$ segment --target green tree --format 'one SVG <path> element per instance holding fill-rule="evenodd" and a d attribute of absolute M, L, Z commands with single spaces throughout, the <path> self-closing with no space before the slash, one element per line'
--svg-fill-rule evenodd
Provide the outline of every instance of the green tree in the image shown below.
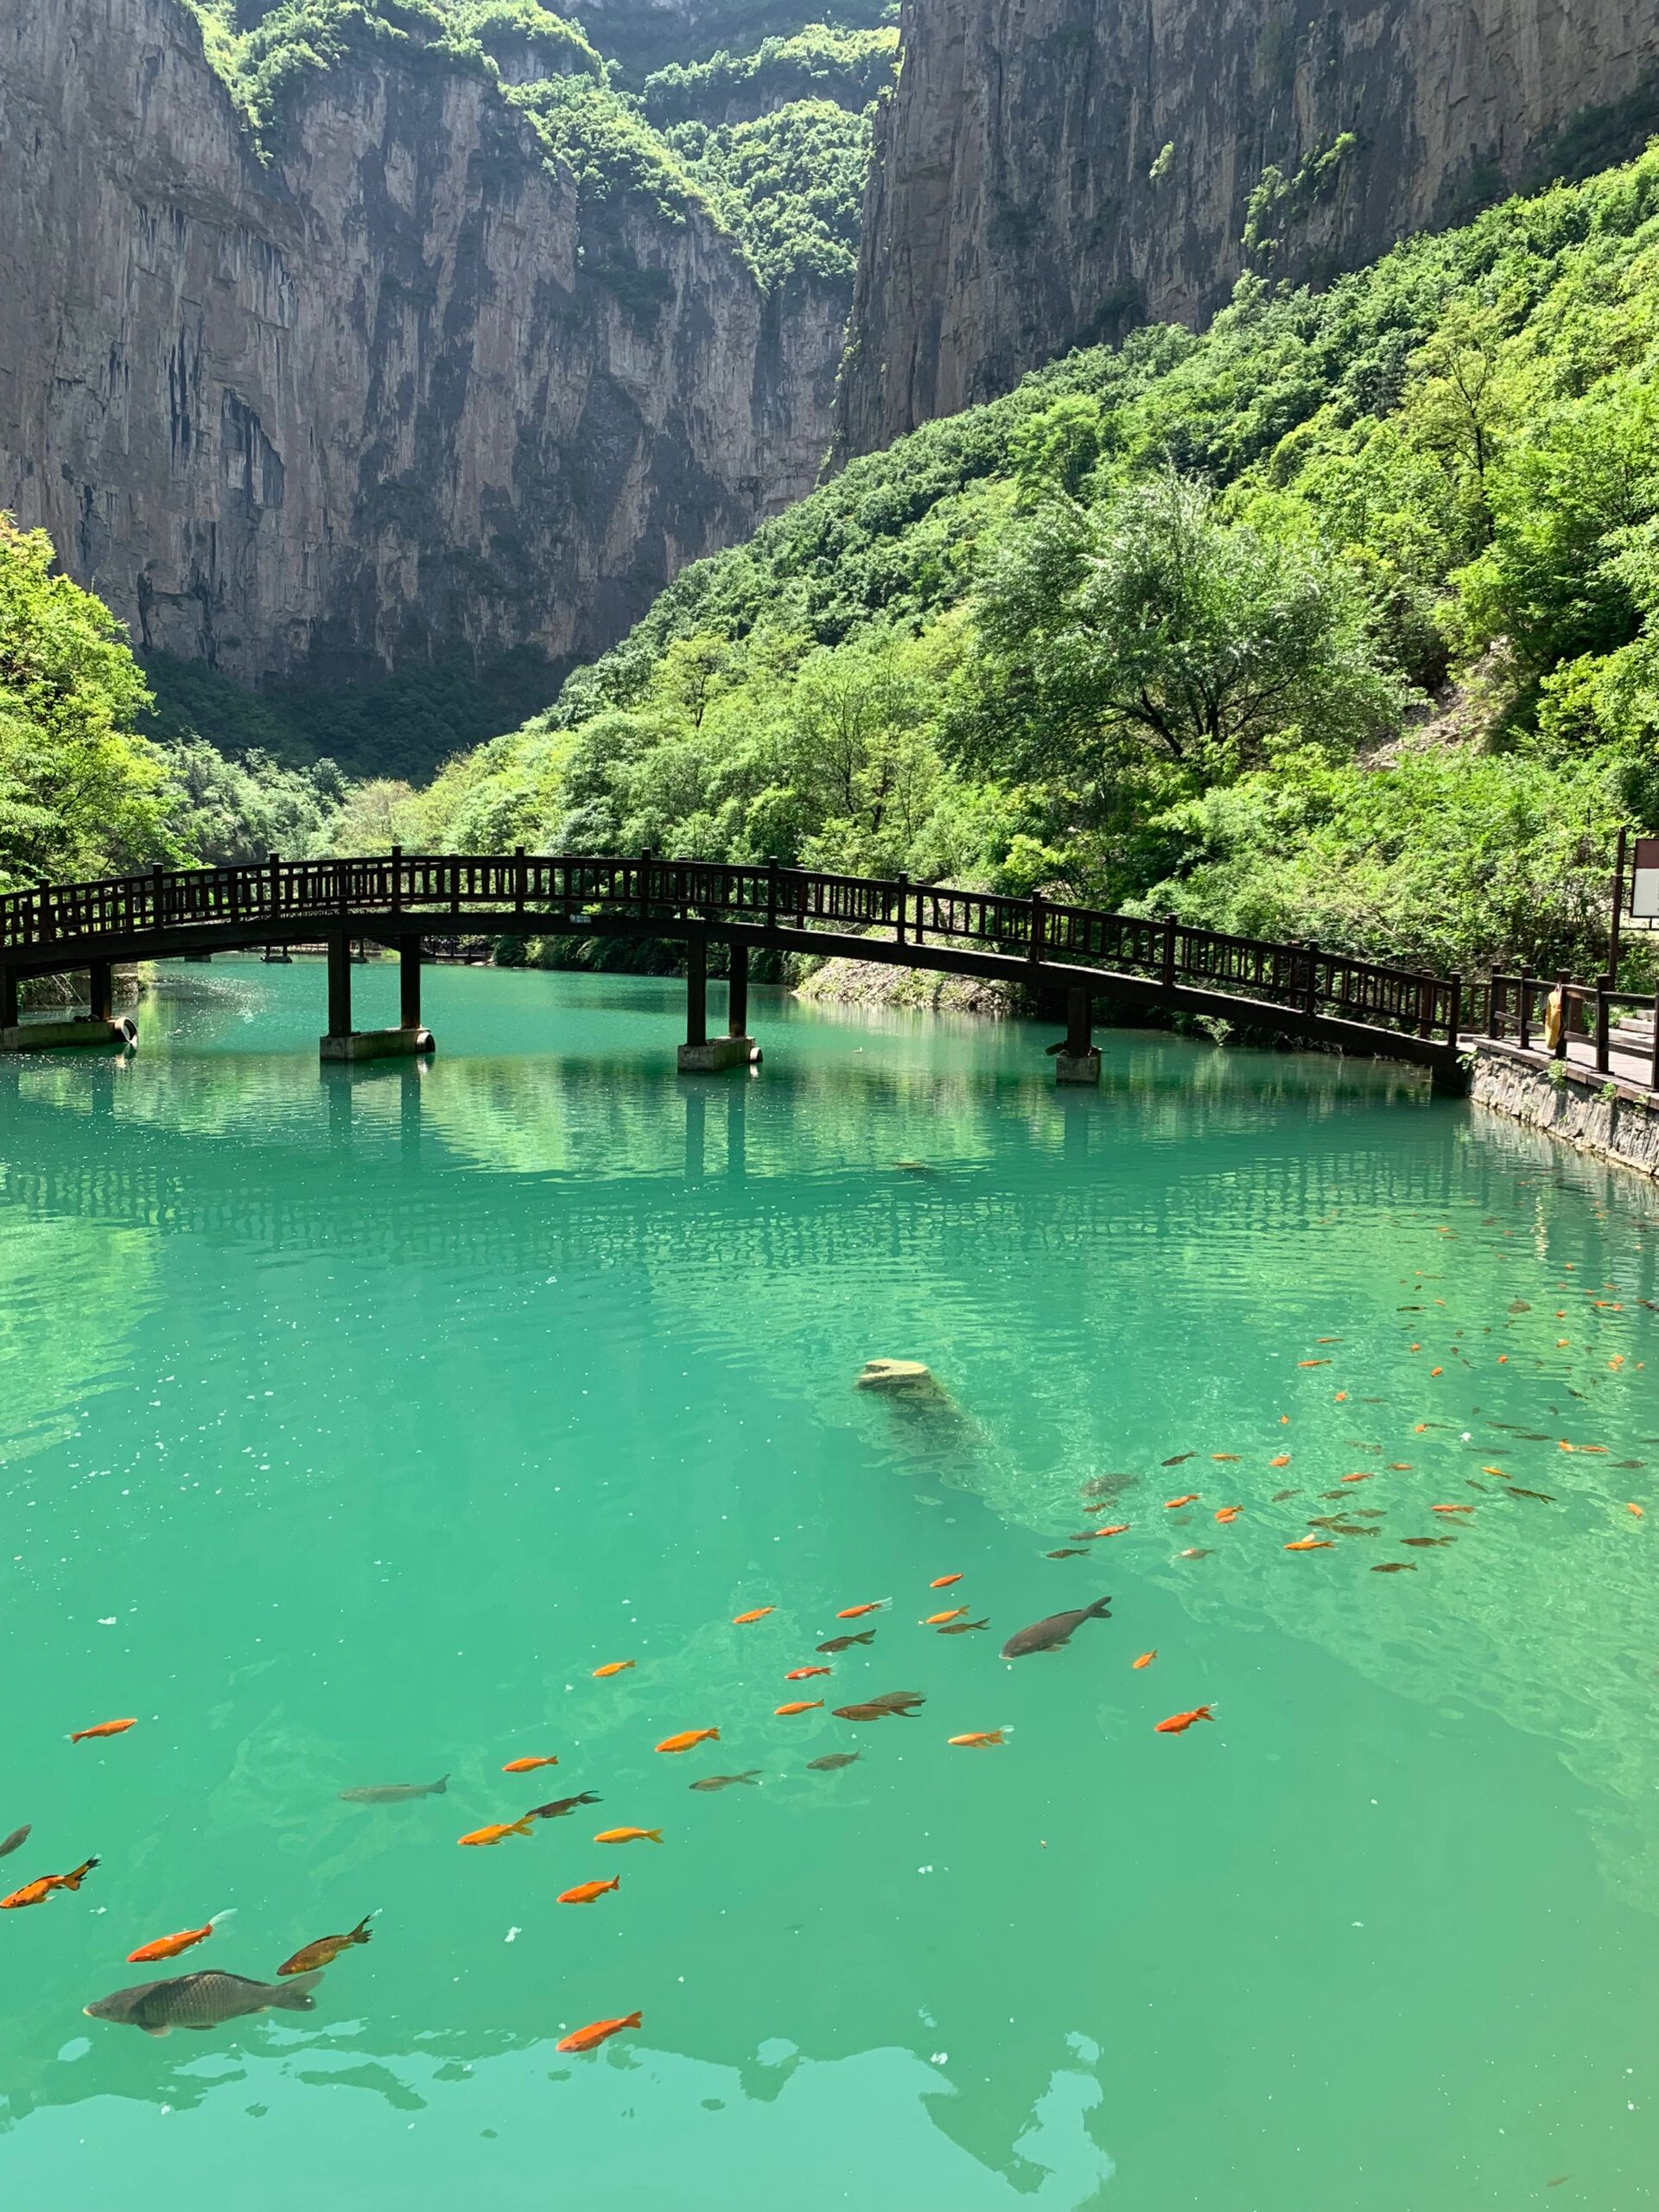
<path fill-rule="evenodd" d="M 132 870 L 156 858 L 177 856 L 162 804 L 165 776 L 162 757 L 133 728 L 149 698 L 122 627 L 99 601 L 53 571 L 55 552 L 45 531 L 20 532 L 8 516 L 0 516 L 0 882 L 10 886 Z"/>
<path fill-rule="evenodd" d="M 1097 790 L 1148 760 L 1197 784 L 1225 780 L 1263 760 L 1275 741 L 1294 733 L 1303 741 L 1344 752 L 1395 726 L 1408 696 L 1403 680 L 1384 663 L 1368 628 L 1366 600 L 1346 570 L 1309 542 L 1278 539 L 1221 518 L 1209 488 L 1169 472 L 1097 508 L 1057 501 L 1044 508 L 994 561 L 976 607 L 984 656 L 975 672 L 971 703 L 954 725 L 959 758 L 1020 777 L 1060 777 Z"/>

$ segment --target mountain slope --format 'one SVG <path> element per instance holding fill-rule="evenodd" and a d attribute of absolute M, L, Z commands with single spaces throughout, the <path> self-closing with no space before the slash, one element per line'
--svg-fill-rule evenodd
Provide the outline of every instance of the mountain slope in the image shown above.
<path fill-rule="evenodd" d="M 1160 326 L 1046 368 L 1008 394 L 866 457 L 734 551 L 686 570 L 620 647 L 569 679 L 554 710 L 452 766 L 428 792 L 393 799 L 405 843 L 639 849 L 805 861 L 1058 893 L 1452 965 L 1503 959 L 1597 967 L 1611 833 L 1620 818 L 1659 819 L 1659 151 L 1623 169 L 1492 210 L 1460 231 L 1416 240 L 1320 295 L 1248 277 L 1205 334 Z"/>

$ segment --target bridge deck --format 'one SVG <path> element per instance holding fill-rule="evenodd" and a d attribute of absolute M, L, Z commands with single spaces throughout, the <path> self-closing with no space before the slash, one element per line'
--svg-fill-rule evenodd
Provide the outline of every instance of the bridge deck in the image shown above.
<path fill-rule="evenodd" d="M 356 938 L 417 950 L 424 935 L 592 936 L 679 940 L 691 947 L 695 997 L 708 941 L 726 944 L 743 966 L 757 949 L 923 968 L 1070 995 L 1074 1030 L 1094 1001 L 1216 1017 L 1238 1027 L 1413 1062 L 1455 1080 L 1464 1008 L 1461 982 L 1298 944 L 1278 943 L 1067 904 L 808 870 L 636 857 L 410 855 L 175 870 L 0 897 L 0 1027 L 14 1018 L 19 976 L 88 968 L 96 977 L 115 963 L 323 940 L 334 953 Z M 349 989 L 340 990 L 332 957 L 330 1034 L 349 1029 Z"/>

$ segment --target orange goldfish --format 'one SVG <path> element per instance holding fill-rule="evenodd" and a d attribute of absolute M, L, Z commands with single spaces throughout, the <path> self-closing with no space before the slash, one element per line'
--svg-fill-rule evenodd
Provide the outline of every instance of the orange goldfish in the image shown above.
<path fill-rule="evenodd" d="M 178 1932 L 143 1945 L 128 1955 L 128 1963 L 137 1963 L 170 1959 L 207 1939 L 223 1921 L 234 1915 L 228 1910 L 213 1916 L 200 1928 Z"/>
<path fill-rule="evenodd" d="M 745 1611 L 734 1618 L 733 1625 L 749 1624 L 766 1618 L 776 1609 L 771 1605 Z"/>
<path fill-rule="evenodd" d="M 1375 1478 L 1371 1471 L 1355 1471 L 1344 1475 L 1339 1480 L 1344 1484 L 1354 1484 Z"/>
<path fill-rule="evenodd" d="M 1141 1670 L 1149 1666 L 1157 1656 L 1157 1649 L 1154 1648 L 1136 1657 L 1132 1662 L 1132 1669 Z"/>
<path fill-rule="evenodd" d="M 642 2024 L 642 2014 L 637 2011 L 624 2017 L 591 2024 L 568 2035 L 555 2045 L 560 2052 L 586 2052 L 593 2050 L 609 2037 L 626 2030 L 639 2027 Z"/>
<path fill-rule="evenodd" d="M 929 1585 L 930 1588 L 940 1589 L 950 1586 L 963 1579 L 961 1572 L 936 1578 Z"/>
<path fill-rule="evenodd" d="M 662 1843 L 662 1831 L 634 1827 L 625 1827 L 601 1832 L 594 1837 L 595 1843 L 607 1845 L 619 1845 L 641 1840 L 650 1840 Z"/>
<path fill-rule="evenodd" d="M 556 1756 L 524 1757 L 505 1764 L 501 1770 L 504 1773 L 513 1774 L 527 1772 L 557 1764 L 559 1761 Z"/>
<path fill-rule="evenodd" d="M 496 1845 L 510 1834 L 530 1834 L 532 1815 L 528 1814 L 516 1821 L 489 1825 L 463 1835 L 458 1841 L 462 1847 L 481 1847 Z"/>
<path fill-rule="evenodd" d="M 1466 1514 L 1472 1513 L 1475 1510 L 1472 1505 L 1463 1503 L 1438 1503 L 1431 1506 L 1430 1510 L 1437 1514 L 1445 1515 Z"/>
<path fill-rule="evenodd" d="M 1243 1509 L 1237 1506 L 1229 1506 L 1217 1510 L 1214 1516 L 1217 1522 L 1226 1526 L 1238 1517 Z"/>
<path fill-rule="evenodd" d="M 1291 1457 L 1290 1453 L 1282 1453 L 1271 1459 L 1269 1463 L 1271 1468 L 1281 1468 L 1289 1464 Z"/>
<path fill-rule="evenodd" d="M 0 1910 L 10 1910 L 38 1904 L 57 1889 L 78 1891 L 87 1873 L 101 1862 L 95 1855 L 68 1874 L 38 1878 L 0 1900 Z"/>
<path fill-rule="evenodd" d="M 1198 1720 L 1213 1720 L 1213 1708 L 1207 1704 L 1172 1716 L 1154 1724 L 1155 1732 L 1172 1733 L 1184 1732 Z"/>
<path fill-rule="evenodd" d="M 1211 1455 L 1212 1461 L 1222 1463 L 1236 1463 L 1240 1455 L 1229 1452 L 1215 1452 Z"/>
<path fill-rule="evenodd" d="M 1283 1548 L 1288 1551 L 1306 1551 L 1316 1548 L 1333 1548 L 1329 1541 L 1309 1536 L 1287 1543 Z"/>
<path fill-rule="evenodd" d="M 775 1717 L 782 1717 L 798 1714 L 804 1712 L 822 1707 L 824 1700 L 821 1699 L 815 1700 L 798 1700 L 784 1703 L 773 1710 Z"/>
<path fill-rule="evenodd" d="M 835 1617 L 843 1619 L 852 1619 L 861 1618 L 876 1611 L 884 1609 L 891 1603 L 890 1599 L 864 1603 L 840 1610 Z"/>
<path fill-rule="evenodd" d="M 1299 1368 L 1310 1369 L 1331 1364 L 1332 1361 L 1328 1358 L 1306 1359 L 1297 1362 Z"/>
<path fill-rule="evenodd" d="M 604 1664 L 593 1670 L 594 1678 L 597 1679 L 613 1676 L 634 1668 L 636 1663 L 632 1659 Z"/>
<path fill-rule="evenodd" d="M 658 1753 L 677 1753 L 688 1751 L 705 1740 L 719 1740 L 719 1730 L 715 1728 L 686 1731 L 662 1740 L 655 1748 Z"/>
<path fill-rule="evenodd" d="M 963 1605 L 925 1618 L 918 1624 L 934 1626 L 961 1618 L 968 1612 L 969 1608 Z"/>
<path fill-rule="evenodd" d="M 985 1748 L 1002 1745 L 1012 1731 L 1003 1726 L 991 1731 L 971 1732 L 953 1737 L 948 1739 L 949 1746 L 966 1748 Z"/>
<path fill-rule="evenodd" d="M 1626 1511 L 1637 1517 L 1644 1517 L 1644 1509 L 1639 1504 L 1633 1502 L 1626 1502 Z"/>
<path fill-rule="evenodd" d="M 1195 1493 L 1181 1494 L 1165 1502 L 1165 1510 L 1176 1510 L 1197 1501 L 1200 1494 Z"/>
<path fill-rule="evenodd" d="M 832 1669 L 826 1666 L 808 1666 L 788 1671 L 784 1679 L 792 1681 L 821 1676 L 827 1676 L 832 1674 Z"/>
<path fill-rule="evenodd" d="M 1112 1524 L 1092 1532 L 1095 1538 L 1109 1538 L 1119 1534 L 1127 1532 L 1131 1524 Z"/>
<path fill-rule="evenodd" d="M 607 1881 L 595 1880 L 584 1883 L 558 1895 L 556 1902 L 563 1904 L 591 1904 L 602 1895 L 620 1890 L 620 1875 Z"/>
<path fill-rule="evenodd" d="M 71 1734 L 69 1739 L 73 1744 L 84 1740 L 102 1738 L 119 1735 L 137 1725 L 136 1718 L 126 1718 L 103 1722 Z"/>

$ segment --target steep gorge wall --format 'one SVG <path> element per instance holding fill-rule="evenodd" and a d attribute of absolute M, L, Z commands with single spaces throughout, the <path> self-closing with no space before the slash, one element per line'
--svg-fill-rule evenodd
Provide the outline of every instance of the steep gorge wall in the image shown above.
<path fill-rule="evenodd" d="M 1635 150 L 1659 124 L 1659 11 L 1650 0 L 905 0 L 902 75 L 879 129 L 837 432 L 842 451 L 873 450 L 920 423 L 995 395 L 1047 358 L 1156 319 L 1199 323 L 1226 301 L 1240 269 L 1251 195 L 1271 164 L 1292 186 L 1262 217 L 1272 252 L 1254 257 L 1275 276 L 1319 282 L 1384 253 L 1402 235 L 1459 220 L 1503 188 L 1547 178 L 1580 156 L 1605 163 Z"/>
<path fill-rule="evenodd" d="M 557 667 L 613 643 L 685 561 L 730 543 L 810 486 L 828 440 L 846 290 L 804 282 L 764 296 L 734 243 L 695 209 L 677 221 L 637 198 L 600 203 L 546 161 L 528 123 L 488 81 L 432 58 L 337 68 L 312 80 L 270 168 L 262 165 L 179 0 L 12 0 L 0 13 L 0 506 L 52 531 L 66 565 L 128 621 L 141 648 L 208 660 L 238 679 L 342 680 L 466 653 L 480 664 L 529 648 Z"/>

